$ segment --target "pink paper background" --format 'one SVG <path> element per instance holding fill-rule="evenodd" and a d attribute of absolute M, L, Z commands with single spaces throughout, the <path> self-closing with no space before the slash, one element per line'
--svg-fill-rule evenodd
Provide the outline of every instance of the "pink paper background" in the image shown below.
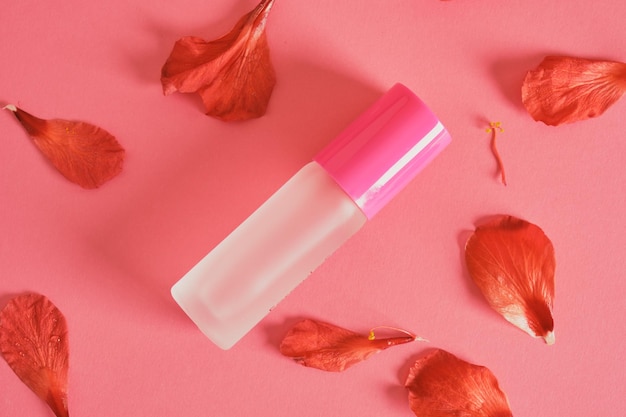
<path fill-rule="evenodd" d="M 267 26 L 272 55 L 279 79 L 266 117 L 243 123 L 226 124 L 203 115 L 199 100 L 189 95 L 162 96 L 159 71 L 176 39 L 187 34 L 213 39 L 227 32 L 237 19 L 256 4 L 254 0 L 106 1 L 4 1 L 0 10 L 0 104 L 14 103 L 39 117 L 85 120 L 113 132 L 128 152 L 123 174 L 97 190 L 86 191 L 62 178 L 44 159 L 9 112 L 0 112 L 0 305 L 16 294 L 31 290 L 45 294 L 64 312 L 69 322 L 71 355 L 69 406 L 73 416 L 411 416 L 403 383 L 412 361 L 437 346 L 471 362 L 488 366 L 496 374 L 516 416 L 617 416 L 626 414 L 625 364 L 626 180 L 625 99 L 597 119 L 555 128 L 534 122 L 521 106 L 519 91 L 523 74 L 550 53 L 626 61 L 626 3 L 617 1 L 544 0 L 365 0 L 276 1 Z M 169 287 L 305 163 L 364 108 L 397 81 L 408 85 L 436 112 L 453 136 L 453 144 L 394 200 L 229 352 L 216 348 L 195 327 L 169 297 Z M 478 220 L 496 213 L 515 214 L 541 226 L 554 243 L 557 257 L 556 344 L 550 347 L 511 326 L 490 309 L 469 278 L 461 257 L 465 240 Z M 302 317 L 318 318 L 362 332 L 380 324 L 407 328 L 430 340 L 391 349 L 339 375 L 298 366 L 279 354 L 277 347 L 287 328 Z M 0 366 L 0 416 L 47 416 L 51 414 L 1 361 Z M 499 143 L 510 186 L 500 185 L 485 128 L 490 120 L 501 121 L 505 130 Z"/>

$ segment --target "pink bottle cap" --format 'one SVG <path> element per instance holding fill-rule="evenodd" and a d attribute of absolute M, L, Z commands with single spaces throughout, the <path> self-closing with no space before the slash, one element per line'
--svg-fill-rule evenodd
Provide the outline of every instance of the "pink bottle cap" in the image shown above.
<path fill-rule="evenodd" d="M 419 98 L 402 84 L 396 84 L 353 122 L 318 154 L 314 158 L 335 180 L 370 219 L 450 143 L 451 137 L 439 120 Z"/>

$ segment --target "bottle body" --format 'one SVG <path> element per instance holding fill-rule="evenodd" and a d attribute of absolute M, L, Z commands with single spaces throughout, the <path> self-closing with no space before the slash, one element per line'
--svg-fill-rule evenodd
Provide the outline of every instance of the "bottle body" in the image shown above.
<path fill-rule="evenodd" d="M 355 203 L 318 163 L 310 162 L 299 171 L 260 207 L 172 287 L 172 294 L 175 300 L 206 336 L 223 349 L 228 349 L 268 314 L 270 310 L 288 294 L 349 238 L 364 225 L 367 218 Z"/>

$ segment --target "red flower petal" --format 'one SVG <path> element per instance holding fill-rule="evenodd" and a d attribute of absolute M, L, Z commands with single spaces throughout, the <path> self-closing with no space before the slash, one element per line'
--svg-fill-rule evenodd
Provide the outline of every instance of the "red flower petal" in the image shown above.
<path fill-rule="evenodd" d="M 14 297 L 0 313 L 0 352 L 6 361 L 16 374 L 36 395 L 47 403 L 57 417 L 68 417 L 67 396 L 67 387 L 69 356 L 68 331 L 64 316 L 45 296 L 37 294 L 28 294 Z"/>
<path fill-rule="evenodd" d="M 217 40 L 208 42 L 196 37 L 185 37 L 177 41 L 162 70 L 161 82 L 166 95 L 176 91 L 187 93 L 200 93 L 208 115 L 227 121 L 246 120 L 264 115 L 276 81 L 275 71 L 270 60 L 269 48 L 265 31 L 266 22 L 274 0 L 263 0 L 255 9 L 243 16 L 230 32 Z"/>
<path fill-rule="evenodd" d="M 548 344 L 554 343 L 554 324 L 552 315 L 554 292 L 555 255 L 552 243 L 540 228 L 526 221 L 510 216 L 502 215 L 477 228 L 466 244 L 465 257 L 469 272 L 473 280 L 480 289 L 490 305 L 511 323 L 535 337 L 543 337 Z"/>
<path fill-rule="evenodd" d="M 367 359 L 374 354 L 389 347 L 409 342 L 416 340 L 416 336 L 410 333 L 401 330 L 405 335 L 398 337 L 375 339 L 373 329 L 368 337 L 334 325 L 309 319 L 305 319 L 296 324 L 287 334 L 280 345 L 280 352 L 284 355 L 292 358 L 302 365 L 327 371 L 340 372 L 355 364 Z"/>
<path fill-rule="evenodd" d="M 485 367 L 468 363 L 443 350 L 438 349 L 428 355 L 416 361 L 411 369 L 405 385 L 409 392 L 409 401 L 410 407 L 417 417 L 445 417 L 456 416 L 489 417 L 508 417 L 512 415 L 506 396 L 500 388 L 497 380 L 490 370 Z"/>
<path fill-rule="evenodd" d="M 548 125 L 558 125 L 577 121 L 599 116 L 619 99 L 626 90 L 626 64 L 620 62 L 596 60 L 569 57 L 547 56 L 537 68 L 528 72 L 525 78 L 522 88 L 522 100 L 527 110 L 535 120 L 543 122 Z"/>
<path fill-rule="evenodd" d="M 49 120 L 40 119 L 10 104 L 4 108 L 12 111 L 42 153 L 46 156 L 59 172 L 69 180 L 87 189 L 96 188 L 120 173 L 122 169 L 125 154 L 124 150 L 112 135 L 103 129 L 87 123 L 57 119 Z"/>

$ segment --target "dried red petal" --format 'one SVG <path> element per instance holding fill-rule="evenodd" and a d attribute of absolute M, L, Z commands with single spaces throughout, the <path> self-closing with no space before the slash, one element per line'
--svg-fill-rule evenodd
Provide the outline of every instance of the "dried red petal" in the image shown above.
<path fill-rule="evenodd" d="M 4 108 L 12 111 L 42 153 L 46 156 L 59 172 L 69 180 L 87 189 L 95 189 L 121 172 L 125 155 L 125 151 L 113 136 L 102 128 L 83 122 L 71 121 L 59 119 L 46 120 L 38 118 L 10 104 Z"/>
<path fill-rule="evenodd" d="M 555 284 L 554 277 L 556 264 L 553 244 L 539 227 L 526 221 L 507 215 L 501 215 L 483 225 L 479 226 L 468 240 L 465 249 L 465 258 L 470 275 L 491 306 L 507 320 L 534 337 L 543 337 L 548 344 L 554 343 L 554 323 L 552 314 Z"/>
<path fill-rule="evenodd" d="M 243 16 L 229 33 L 214 41 L 206 41 L 197 37 L 185 37 L 178 40 L 162 69 L 161 81 L 165 95 L 178 91 L 185 93 L 200 93 L 208 115 L 226 121 L 245 120 L 259 117 L 265 114 L 276 80 L 275 72 L 270 59 L 269 48 L 265 30 L 266 22 L 274 0 L 262 0 L 255 9 Z"/>
<path fill-rule="evenodd" d="M 438 349 L 426 356 L 417 360 L 411 369 L 405 385 L 409 392 L 409 405 L 417 417 L 438 417 L 461 416 L 484 417 L 513 417 L 505 394 L 500 388 L 497 380 L 493 374 L 488 368 L 468 363 L 441 349 Z"/>
<path fill-rule="evenodd" d="M 67 388 L 69 357 L 68 331 L 66 321 L 63 315 L 47 297 L 37 294 L 27 294 L 13 297 L 0 313 L 0 352 L 6 361 L 16 374 L 36 395 L 47 403 L 57 417 L 68 417 L 67 394 Z"/>
<path fill-rule="evenodd" d="M 522 100 L 527 110 L 535 120 L 543 122 L 548 125 L 558 125 L 583 120 L 601 115 L 626 92 L 626 63 L 610 61 L 558 56 L 547 56 L 537 68 L 527 72 L 522 88 Z"/>
<path fill-rule="evenodd" d="M 377 339 L 373 337 L 373 331 L 368 337 L 331 324 L 308 319 L 298 322 L 287 334 L 280 345 L 280 352 L 284 355 L 292 358 L 298 363 L 304 366 L 311 367 L 327 371 L 340 372 L 368 358 L 374 354 L 389 347 L 414 341 L 416 336 L 404 331 L 405 336 Z"/>

